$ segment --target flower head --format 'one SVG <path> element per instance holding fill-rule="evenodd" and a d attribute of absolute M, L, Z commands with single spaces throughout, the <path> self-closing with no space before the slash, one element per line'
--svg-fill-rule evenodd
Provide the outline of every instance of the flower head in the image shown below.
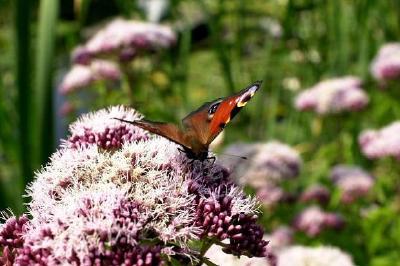
<path fill-rule="evenodd" d="M 267 185 L 257 189 L 257 194 L 256 192 L 257 197 L 263 205 L 264 206 L 268 208 L 272 208 L 273 207 L 280 202 L 284 201 L 285 198 L 287 198 L 287 193 L 279 186 L 272 184 L 271 185 Z"/>
<path fill-rule="evenodd" d="M 300 93 L 295 100 L 295 105 L 297 109 L 302 111 L 311 110 L 321 115 L 339 113 L 346 111 L 357 111 L 362 109 L 367 105 L 369 100 L 367 94 L 361 89 L 361 81 L 358 77 L 348 76 L 347 77 L 337 78 L 323 81 Z"/>
<path fill-rule="evenodd" d="M 153 51 L 162 48 L 167 48 L 174 44 L 176 40 L 175 34 L 170 27 L 157 24 L 130 20 L 116 19 L 111 22 L 103 29 L 98 32 L 84 45 L 79 47 L 73 52 L 72 59 L 75 63 L 86 64 L 93 58 L 100 57 L 104 55 L 113 55 L 123 61 L 129 61 L 139 54 L 145 51 Z"/>
<path fill-rule="evenodd" d="M 319 185 L 313 185 L 309 187 L 300 195 L 300 201 L 305 202 L 310 202 L 314 201 L 322 204 L 326 204 L 329 201 L 330 197 L 330 192 L 325 186 Z"/>
<path fill-rule="evenodd" d="M 67 94 L 72 92 L 89 86 L 98 81 L 103 81 L 108 80 L 115 81 L 121 79 L 121 73 L 119 67 L 114 63 L 109 61 L 103 60 L 93 60 L 90 64 L 86 65 L 82 65 L 78 64 L 74 65 L 70 71 L 66 74 L 60 85 L 59 90 L 61 94 Z"/>
<path fill-rule="evenodd" d="M 3 265 L 11 265 L 14 260 L 18 250 L 22 247 L 23 243 L 24 243 L 23 236 L 26 231 L 28 222 L 29 222 L 27 215 L 23 215 L 17 218 L 13 216 L 7 219 L 4 224 L 0 226 L 0 252 L 2 246 L 2 256 L 0 256 L 0 263 Z"/>
<path fill-rule="evenodd" d="M 86 147 L 92 145 L 96 145 L 101 148 L 106 149 L 116 149 L 121 147 L 123 143 L 144 140 L 148 139 L 149 137 L 148 133 L 137 127 L 127 123 L 122 123 L 114 118 L 124 119 L 130 121 L 141 119 L 142 115 L 135 111 L 121 106 L 117 106 L 90 114 L 84 115 L 75 122 L 70 125 L 69 129 L 71 134 L 67 141 L 64 142 L 64 145 L 70 148 Z"/>
<path fill-rule="evenodd" d="M 350 256 L 339 249 L 335 247 L 322 246 L 318 247 L 292 246 L 282 250 L 278 254 L 278 266 L 355 266 Z"/>
<path fill-rule="evenodd" d="M 305 232 L 308 236 L 313 237 L 321 233 L 324 229 L 329 228 L 340 229 L 344 224 L 343 218 L 337 214 L 333 213 L 325 212 L 316 206 L 311 206 L 301 212 L 296 218 L 294 222 L 294 225 L 297 230 Z"/>
<path fill-rule="evenodd" d="M 364 155 L 371 159 L 374 159 L 388 156 L 392 156 L 396 158 L 400 158 L 400 121 L 397 121 L 379 130 L 367 130 L 361 133 L 359 137 L 359 142 L 362 151 Z"/>
<path fill-rule="evenodd" d="M 382 46 L 376 56 L 373 60 L 370 67 L 372 75 L 376 79 L 380 81 L 384 81 L 396 79 L 400 78 L 400 43 L 389 43 Z"/>
<path fill-rule="evenodd" d="M 294 178 L 299 175 L 300 170 L 302 163 L 300 156 L 296 150 L 285 144 L 276 141 L 272 141 L 267 143 L 253 144 L 236 144 L 231 146 L 226 149 L 226 153 L 235 155 L 246 156 L 248 160 L 237 161 L 233 160 L 225 165 L 232 168 L 234 177 L 241 183 L 247 184 L 257 188 L 259 188 L 278 183 L 283 180 Z"/>
<path fill-rule="evenodd" d="M 206 256 L 211 262 L 217 265 L 241 266 L 276 266 L 273 259 L 274 259 L 274 254 L 270 253 L 268 257 L 269 257 L 269 259 L 263 258 L 257 258 L 253 257 L 251 258 L 243 257 L 243 256 L 239 258 L 234 256 L 230 256 L 229 254 L 224 253 L 221 247 L 214 245 L 207 251 Z"/>
<path fill-rule="evenodd" d="M 270 240 L 270 249 L 274 251 L 279 250 L 292 244 L 293 240 L 294 230 L 291 228 L 287 226 L 281 226 L 272 231 L 270 235 L 266 238 Z"/>
<path fill-rule="evenodd" d="M 200 162 L 192 162 L 177 149 L 177 145 L 164 138 L 157 136 L 142 138 L 124 138 L 124 133 L 109 139 L 117 139 L 121 141 L 111 149 L 101 141 L 86 143 L 77 141 L 78 145 L 68 146 L 69 141 L 51 157 L 49 164 L 36 174 L 35 181 L 28 187 L 28 196 L 32 199 L 28 206 L 31 218 L 20 232 L 15 229 L 20 227 L 3 225 L 4 231 L 0 235 L 13 239 L 22 239 L 17 246 L 5 246 L 1 243 L 2 250 L 11 250 L 15 255 L 6 257 L 18 265 L 162 265 L 165 259 L 172 256 L 183 263 L 189 259 L 200 260 L 198 251 L 191 249 L 189 243 L 194 240 L 211 241 L 225 246 L 223 251 L 237 255 L 258 256 L 267 256 L 267 241 L 262 240 L 263 232 L 260 226 L 256 224 L 257 216 L 256 201 L 243 193 L 229 178 L 229 172 L 224 168 L 208 161 Z M 72 135 L 87 134 L 80 128 L 84 123 L 96 137 L 107 127 L 114 129 L 126 124 L 119 121 L 104 118 L 123 114 L 126 119 L 134 119 L 136 111 L 115 107 L 84 117 L 70 129 Z M 127 128 L 133 132 L 139 128 Z"/>
<path fill-rule="evenodd" d="M 342 196 L 341 200 L 345 203 L 350 203 L 358 198 L 366 195 L 372 188 L 375 182 L 374 178 L 369 173 L 358 167 L 355 167 L 343 165 L 338 165 L 331 170 L 330 178 L 338 187 L 342 191 Z"/>

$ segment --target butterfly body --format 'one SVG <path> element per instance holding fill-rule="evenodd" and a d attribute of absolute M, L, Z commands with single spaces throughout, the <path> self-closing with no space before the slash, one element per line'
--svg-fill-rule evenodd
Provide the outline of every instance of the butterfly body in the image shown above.
<path fill-rule="evenodd" d="M 202 161 L 208 159 L 208 148 L 210 144 L 222 131 L 226 125 L 240 110 L 254 95 L 261 85 L 259 80 L 241 91 L 225 98 L 220 98 L 206 103 L 182 119 L 182 124 L 179 126 L 171 123 L 155 122 L 147 120 L 143 120 L 129 121 L 117 118 L 118 120 L 132 124 L 153 133 L 164 137 L 182 146 L 188 158 Z"/>

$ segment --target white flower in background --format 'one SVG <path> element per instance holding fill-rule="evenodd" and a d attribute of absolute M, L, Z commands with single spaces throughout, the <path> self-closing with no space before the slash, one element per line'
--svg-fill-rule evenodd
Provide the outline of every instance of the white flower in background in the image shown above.
<path fill-rule="evenodd" d="M 270 254 L 270 259 L 262 258 L 250 258 L 242 256 L 240 258 L 229 255 L 223 252 L 221 247 L 216 245 L 213 245 L 207 252 L 205 256 L 213 263 L 219 266 L 274 266 L 274 263 L 270 261 L 273 260 L 274 255 Z"/>
<path fill-rule="evenodd" d="M 248 258 L 242 257 L 240 258 L 229 256 L 222 252 L 220 247 L 213 245 L 206 254 L 210 261 L 217 265 L 226 266 L 305 266 L 355 266 L 350 256 L 338 248 L 329 246 L 312 247 L 302 246 L 292 246 L 284 247 L 270 255 L 271 259 L 269 261 L 263 258 Z"/>
<path fill-rule="evenodd" d="M 335 247 L 322 246 L 313 248 L 314 247 L 297 246 L 293 246 L 282 250 L 279 252 L 277 258 L 278 262 L 277 266 L 355 266 L 350 256 L 339 249 Z"/>

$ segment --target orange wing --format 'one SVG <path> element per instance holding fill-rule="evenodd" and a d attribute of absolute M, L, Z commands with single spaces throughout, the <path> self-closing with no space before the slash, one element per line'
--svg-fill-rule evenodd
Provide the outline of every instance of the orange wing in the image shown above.
<path fill-rule="evenodd" d="M 240 110 L 254 95 L 261 85 L 261 81 L 257 81 L 251 85 L 236 94 L 220 99 L 205 104 L 195 111 L 191 113 L 182 120 L 185 129 L 189 132 L 194 132 L 198 139 L 203 145 L 208 146 L 222 131 L 226 125 Z"/>

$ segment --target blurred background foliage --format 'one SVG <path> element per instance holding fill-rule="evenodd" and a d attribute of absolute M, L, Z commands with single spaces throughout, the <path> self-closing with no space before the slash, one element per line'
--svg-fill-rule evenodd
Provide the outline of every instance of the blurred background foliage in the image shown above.
<path fill-rule="evenodd" d="M 91 92 L 83 91 L 66 99 L 56 90 L 70 66 L 70 52 L 78 45 L 82 43 L 106 22 L 117 16 L 130 19 L 145 20 L 149 17 L 137 1 L 72 0 L 1 0 L 0 5 L 0 139 L 0 179 L 1 183 L 0 204 L 1 209 L 9 207 L 20 214 L 24 209 L 21 199 L 25 186 L 58 146 L 60 138 L 66 138 L 66 126 L 81 113 L 116 104 L 132 105 L 150 119 L 176 122 L 206 101 L 230 94 L 257 80 L 264 80 L 262 90 L 225 131 L 225 145 L 236 141 L 251 142 L 276 139 L 294 146 L 300 152 L 305 163 L 301 176 L 291 189 L 298 189 L 326 177 L 329 168 L 337 163 L 356 164 L 372 171 L 377 175 L 387 177 L 378 188 L 382 191 L 376 201 L 383 206 L 372 217 L 353 228 L 349 227 L 343 232 L 344 238 L 332 233 L 313 240 L 302 239 L 302 243 L 328 243 L 338 245 L 353 254 L 358 265 L 394 265 L 400 258 L 396 251 L 400 249 L 399 233 L 399 198 L 395 196 L 399 188 L 397 160 L 385 159 L 373 163 L 361 155 L 357 141 L 360 131 L 369 127 L 381 127 L 399 117 L 400 109 L 396 84 L 390 84 L 393 88 L 383 92 L 370 76 L 369 69 L 370 63 L 381 44 L 397 40 L 400 35 L 400 2 L 396 0 L 377 1 L 371 0 L 287 0 L 265 1 L 258 0 L 212 1 L 171 0 L 160 18 L 161 23 L 171 25 L 178 34 L 177 43 L 172 49 L 136 60 L 126 71 L 134 71 L 136 79 L 130 80 L 127 74 L 118 85 L 121 89 L 105 90 L 105 84 L 96 84 Z M 294 97 L 300 89 L 309 87 L 322 79 L 343 75 L 355 75 L 364 79 L 364 87 L 370 97 L 369 107 L 361 112 L 324 117 L 309 113 L 298 112 L 293 105 Z M 75 104 L 74 111 L 62 116 L 59 108 L 67 100 Z M 360 234 L 366 237 L 350 238 L 347 234 Z M 349 209 L 348 216 L 352 219 L 356 210 Z M 278 215 L 286 215 L 294 210 L 289 209 Z M 131 89 L 130 97 L 123 91 Z M 370 246 L 366 239 L 375 241 Z M 330 208 L 339 208 L 337 203 Z"/>

